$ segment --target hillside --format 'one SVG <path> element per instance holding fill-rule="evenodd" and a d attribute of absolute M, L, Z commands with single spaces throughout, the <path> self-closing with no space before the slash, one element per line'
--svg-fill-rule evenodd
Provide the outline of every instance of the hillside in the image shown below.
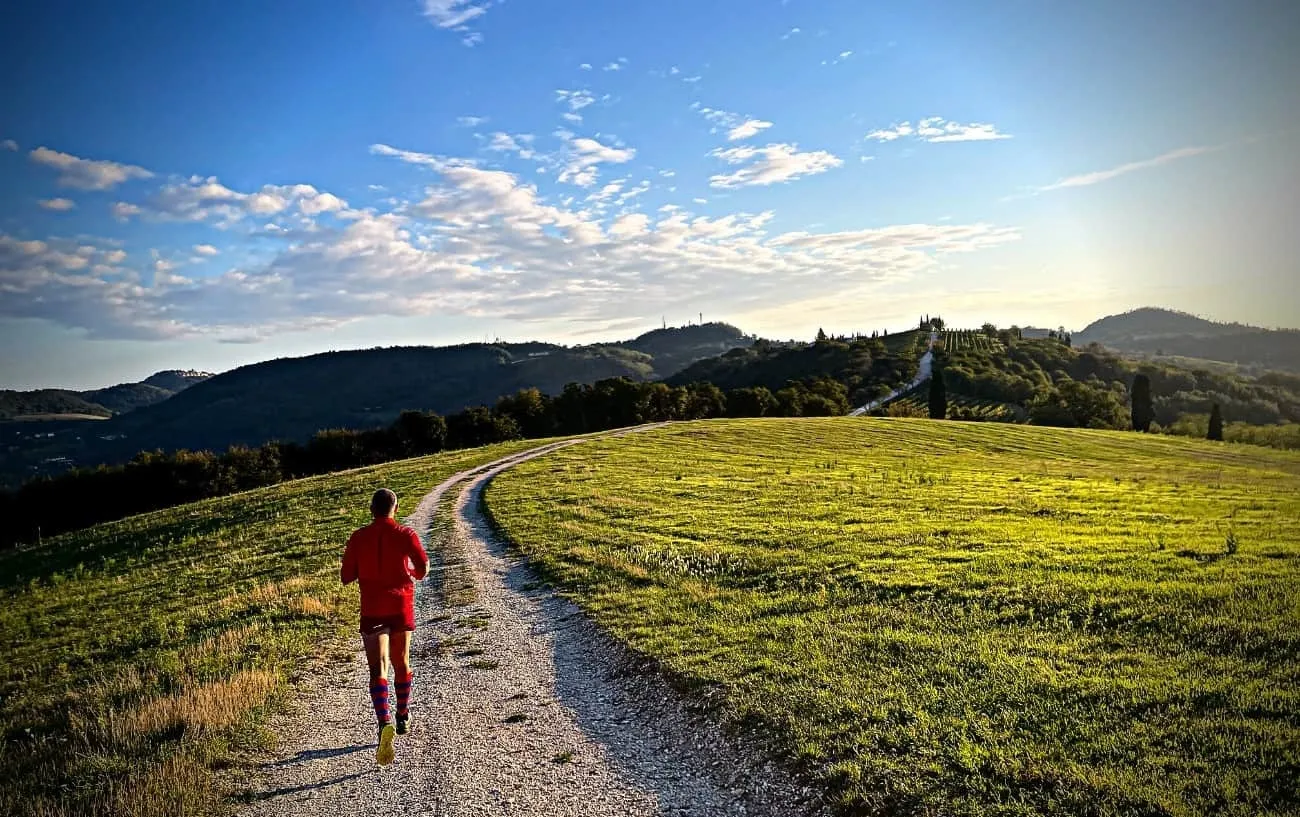
<path fill-rule="evenodd" d="M 289 699 L 289 682 L 326 655 L 349 655 L 355 647 L 356 590 L 338 584 L 338 553 L 349 532 L 367 520 L 366 500 L 378 484 L 398 491 L 403 515 L 413 510 L 420 497 L 446 476 L 532 445 L 514 443 L 424 458 L 288 484 L 140 516 L 45 541 L 42 546 L 0 554 L 0 721 L 5 740 L 0 749 L 0 814 L 16 817 L 224 814 L 229 806 L 214 773 L 266 745 L 269 734 L 261 729 L 271 704 Z"/>
<path fill-rule="evenodd" d="M 271 440 L 304 441 L 318 431 L 333 428 L 372 428 L 390 424 L 402 410 L 415 409 L 449 414 L 470 406 L 494 404 L 499 397 L 530 387 L 558 395 L 568 383 L 589 383 L 619 376 L 642 382 L 674 373 L 676 366 L 752 342 L 738 329 L 721 323 L 653 331 L 628 342 L 577 347 L 540 343 L 469 344 L 449 347 L 376 348 L 273 360 L 245 366 L 208 378 L 160 403 L 146 405 L 97 425 L 92 433 L 58 430 L 54 439 L 21 437 L 5 456 L 0 478 L 8 481 L 77 464 L 121 463 L 143 450 L 188 448 L 222 450 L 234 444 L 258 445 Z M 112 394 L 113 399 L 127 399 L 131 393 Z"/>
<path fill-rule="evenodd" d="M 72 414 L 105 417 L 111 416 L 112 412 L 106 407 L 90 400 L 78 392 L 58 389 L 44 389 L 24 392 L 8 390 L 0 391 L 0 421 L 7 421 L 31 415 L 68 415 Z"/>
<path fill-rule="evenodd" d="M 484 500 L 497 524 L 543 573 L 603 628 L 692 688 L 706 690 L 720 711 L 771 740 L 848 814 L 1241 815 L 1294 813 L 1300 710 L 1300 454 L 1136 434 L 917 420 L 835 418 L 697 423 L 566 449 L 506 472 L 489 486 Z"/>
<path fill-rule="evenodd" d="M 24 392 L 8 390 L 0 391 L 0 421 L 13 420 L 35 415 L 85 415 L 108 417 L 160 402 L 183 390 L 212 376 L 206 373 L 187 371 L 161 371 L 140 382 L 120 384 L 102 389 L 82 391 L 59 389 L 48 389 Z"/>
<path fill-rule="evenodd" d="M 1266 369 L 1300 372 L 1300 329 L 1268 329 L 1233 323 L 1217 323 L 1184 313 L 1156 308 L 1142 308 L 1127 313 L 1101 318 L 1073 336 L 1076 344 L 1097 343 L 1108 348 L 1149 357 L 1175 356 L 1228 363 L 1259 370 Z"/>
<path fill-rule="evenodd" d="M 666 380 L 670 385 L 685 385 L 695 382 L 709 382 L 724 390 L 761 387 L 776 392 L 794 381 L 829 378 L 843 384 L 850 403 L 857 405 L 912 379 L 917 370 L 917 359 L 927 334 L 914 330 L 876 338 L 834 338 L 812 343 L 783 343 L 761 340 L 748 347 L 735 349 L 723 355 L 698 361 Z"/>

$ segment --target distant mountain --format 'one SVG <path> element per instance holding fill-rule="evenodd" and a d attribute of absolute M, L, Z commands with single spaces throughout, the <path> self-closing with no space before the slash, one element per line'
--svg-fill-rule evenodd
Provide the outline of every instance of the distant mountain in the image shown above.
<path fill-rule="evenodd" d="M 1300 329 L 1268 329 L 1235 323 L 1218 323 L 1185 313 L 1157 308 L 1143 308 L 1098 320 L 1072 336 L 1076 346 L 1095 342 L 1107 348 L 1148 357 L 1172 356 L 1230 363 L 1251 369 L 1300 372 Z"/>
<path fill-rule="evenodd" d="M 81 415 L 107 418 L 113 414 L 108 408 L 87 399 L 77 392 L 58 389 L 44 389 L 24 392 L 6 390 L 0 392 L 0 421 L 14 420 L 20 418 L 37 418 L 73 415 Z"/>
<path fill-rule="evenodd" d="M 160 388 L 175 393 L 182 391 L 187 388 L 215 376 L 211 373 L 192 370 L 164 370 L 156 373 L 145 379 L 141 384 Z"/>
<path fill-rule="evenodd" d="M 446 347 L 375 348 L 265 361 L 206 378 L 163 401 L 141 406 L 94 425 L 93 433 L 71 430 L 12 449 L 0 466 L 0 480 L 64 457 L 78 465 L 123 461 L 141 450 L 185 448 L 223 450 L 233 444 L 259 445 L 270 440 L 301 441 L 326 428 L 373 428 L 391 423 L 402 410 L 417 409 L 449 414 L 470 406 L 495 403 L 499 397 L 530 387 L 556 395 L 570 382 L 585 383 L 621 376 L 637 380 L 658 380 L 697 360 L 753 343 L 736 327 L 717 323 L 653 331 L 626 342 L 570 348 L 548 343 L 474 344 Z M 135 399 L 149 399 L 151 383 L 168 382 L 162 375 L 189 377 L 192 373 L 163 373 L 131 388 L 117 387 L 97 393 L 105 402 L 121 406 Z"/>
<path fill-rule="evenodd" d="M 0 392 L 0 421 L 30 418 L 62 418 L 72 414 L 106 418 L 158 403 L 187 388 L 212 376 L 201 371 L 160 371 L 141 382 L 121 384 L 97 390 L 79 391 L 60 389 L 47 389 L 23 392 L 6 390 Z"/>

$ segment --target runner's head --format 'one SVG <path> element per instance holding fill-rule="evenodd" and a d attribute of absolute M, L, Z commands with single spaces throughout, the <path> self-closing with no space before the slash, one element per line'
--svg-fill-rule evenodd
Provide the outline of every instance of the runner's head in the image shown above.
<path fill-rule="evenodd" d="M 372 513 L 375 518 L 385 518 L 392 517 L 397 505 L 397 497 L 395 493 L 388 489 L 384 488 L 376 491 L 372 497 L 371 504 L 371 509 Z"/>

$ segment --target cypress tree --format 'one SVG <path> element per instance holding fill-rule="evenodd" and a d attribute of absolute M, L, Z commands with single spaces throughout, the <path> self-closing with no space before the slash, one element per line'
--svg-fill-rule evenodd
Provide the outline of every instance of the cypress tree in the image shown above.
<path fill-rule="evenodd" d="M 936 367 L 932 375 L 929 392 L 929 415 L 931 419 L 946 419 L 947 413 L 947 405 L 946 388 L 944 383 L 942 370 Z"/>
<path fill-rule="evenodd" d="M 1215 441 L 1223 441 L 1223 420 L 1219 404 L 1215 403 L 1212 407 L 1208 427 L 1207 439 Z"/>
<path fill-rule="evenodd" d="M 1149 377 L 1145 374 L 1137 374 L 1134 379 L 1131 392 L 1131 416 L 1133 430 L 1145 433 L 1150 430 L 1150 426 L 1154 418 L 1154 413 L 1151 395 Z"/>

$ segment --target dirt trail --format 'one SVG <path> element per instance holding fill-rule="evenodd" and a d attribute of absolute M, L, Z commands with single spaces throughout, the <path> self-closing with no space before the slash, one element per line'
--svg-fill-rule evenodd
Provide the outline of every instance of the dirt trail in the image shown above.
<path fill-rule="evenodd" d="M 627 815 L 794 815 L 815 813 L 802 790 L 780 769 L 758 759 L 722 731 L 593 626 L 575 606 L 541 587 L 523 560 L 503 546 L 479 511 L 481 493 L 491 477 L 521 462 L 582 441 L 569 441 L 540 447 L 452 477 L 426 496 L 408 523 L 441 539 L 441 558 L 417 597 L 418 634 L 411 655 L 415 674 L 412 733 L 398 740 L 398 760 L 391 768 L 376 769 L 373 759 L 375 733 L 363 656 L 312 688 L 299 711 L 283 720 L 281 756 L 260 766 L 244 814 L 285 816 L 399 812 L 407 814 L 613 817 Z"/>

